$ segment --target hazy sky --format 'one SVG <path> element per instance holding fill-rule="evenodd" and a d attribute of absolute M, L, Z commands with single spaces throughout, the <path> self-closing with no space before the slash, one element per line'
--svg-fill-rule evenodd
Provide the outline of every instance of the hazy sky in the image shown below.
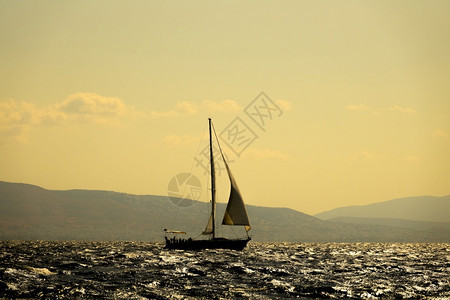
<path fill-rule="evenodd" d="M 237 156 L 229 149 L 230 164 L 246 202 L 252 205 L 289 207 L 310 214 L 340 206 L 371 203 L 405 196 L 450 194 L 450 1 L 403 1 L 0 1 L 0 180 L 36 184 L 49 189 L 102 189 L 129 193 L 166 195 L 169 181 L 180 172 L 193 172 L 207 185 L 201 167 L 195 163 L 206 144 L 207 117 L 212 117 L 219 134 L 238 117 L 258 137 Z M 264 131 L 244 112 L 259 104 L 252 101 L 263 91 L 272 100 L 271 111 L 260 108 L 266 117 Z M 228 190 L 220 190 L 219 201 L 225 202 Z"/>

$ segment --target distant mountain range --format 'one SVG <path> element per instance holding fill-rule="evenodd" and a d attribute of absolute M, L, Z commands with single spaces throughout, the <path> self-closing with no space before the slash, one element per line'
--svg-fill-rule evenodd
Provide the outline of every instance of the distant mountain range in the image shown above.
<path fill-rule="evenodd" d="M 360 206 L 350 206 L 338 208 L 314 215 L 322 220 L 340 217 L 369 218 L 384 218 L 401 219 L 417 221 L 434 222 L 450 222 L 450 195 L 442 197 L 425 196 L 402 198 Z"/>
<path fill-rule="evenodd" d="M 450 195 L 441 197 L 427 196 L 400 198 L 366 205 L 341 207 L 314 215 L 323 220 L 334 222 L 359 225 L 380 225 L 389 226 L 393 228 L 399 228 L 410 229 L 423 232 L 431 232 L 438 235 L 441 234 L 444 241 L 449 239 L 450 233 Z"/>
<path fill-rule="evenodd" d="M 12 239 L 19 240 L 106 240 L 163 241 L 163 228 L 187 231 L 194 238 L 204 229 L 209 215 L 209 203 L 194 202 L 192 206 L 185 208 L 178 207 L 166 196 L 144 195 L 133 195 L 108 191 L 76 190 L 61 191 L 49 190 L 33 185 L 0 181 L 0 240 Z M 427 209 L 439 205 L 436 222 L 428 212 L 421 219 L 401 220 L 405 214 L 401 215 L 350 215 L 335 213 L 335 211 L 345 212 L 344 208 L 312 216 L 287 208 L 272 208 L 247 205 L 252 225 L 251 235 L 255 241 L 279 242 L 450 242 L 449 204 L 450 196 L 446 196 L 441 202 L 427 202 Z M 392 204 L 400 211 L 416 207 L 414 201 L 399 199 L 401 204 L 388 203 L 388 207 L 392 211 Z M 222 216 L 225 205 L 218 203 L 218 216 Z M 233 234 L 233 230 L 226 226 L 223 230 L 225 235 Z M 411 215 L 417 216 L 415 209 L 411 209 Z M 383 208 L 376 206 L 377 211 L 381 212 Z"/>

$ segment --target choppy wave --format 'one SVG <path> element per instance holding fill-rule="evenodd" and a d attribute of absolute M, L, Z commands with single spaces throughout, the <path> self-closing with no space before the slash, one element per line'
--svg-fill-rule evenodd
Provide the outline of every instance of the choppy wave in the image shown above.
<path fill-rule="evenodd" d="M 0 298 L 94 298 L 129 299 L 240 298 L 263 299 L 286 298 L 356 298 L 360 299 L 393 298 L 423 298 L 450 299 L 450 244 L 385 244 L 365 243 L 361 244 L 321 243 L 250 243 L 244 251 L 222 250 L 187 251 L 162 249 L 163 244 L 138 242 L 21 242 L 5 241 L 0 243 Z"/>

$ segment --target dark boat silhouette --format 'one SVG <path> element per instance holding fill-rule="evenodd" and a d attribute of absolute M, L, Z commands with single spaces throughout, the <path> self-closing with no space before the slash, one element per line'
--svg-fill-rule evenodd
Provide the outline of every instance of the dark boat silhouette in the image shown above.
<path fill-rule="evenodd" d="M 212 138 L 212 130 L 213 126 L 210 118 L 208 119 L 209 125 L 210 159 L 211 172 L 211 213 L 206 227 L 202 234 L 210 237 L 207 239 L 178 238 L 178 236 L 186 233 L 182 231 L 170 230 L 164 229 L 165 233 L 165 249 L 172 249 L 193 250 L 212 249 L 225 249 L 240 250 L 244 249 L 247 244 L 251 239 L 247 233 L 251 228 L 249 218 L 240 192 L 233 176 L 223 154 L 218 140 L 215 134 L 216 138 L 221 154 L 222 158 L 228 174 L 231 186 L 230 194 L 228 202 L 222 222 L 223 225 L 238 226 L 244 226 L 246 231 L 247 236 L 244 238 L 231 239 L 216 236 L 216 205 L 215 172 Z M 172 237 L 168 237 L 168 234 L 172 234 Z"/>

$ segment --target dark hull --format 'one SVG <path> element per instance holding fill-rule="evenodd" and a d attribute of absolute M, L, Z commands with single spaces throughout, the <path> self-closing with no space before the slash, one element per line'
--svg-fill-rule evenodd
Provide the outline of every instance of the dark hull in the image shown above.
<path fill-rule="evenodd" d="M 208 240 L 195 240 L 189 239 L 187 240 L 183 239 L 179 239 L 175 240 L 166 238 L 166 242 L 165 249 L 195 250 L 210 249 L 224 249 L 239 250 L 243 250 L 247 244 L 250 240 L 250 238 L 246 239 L 228 239 L 220 238 Z"/>

